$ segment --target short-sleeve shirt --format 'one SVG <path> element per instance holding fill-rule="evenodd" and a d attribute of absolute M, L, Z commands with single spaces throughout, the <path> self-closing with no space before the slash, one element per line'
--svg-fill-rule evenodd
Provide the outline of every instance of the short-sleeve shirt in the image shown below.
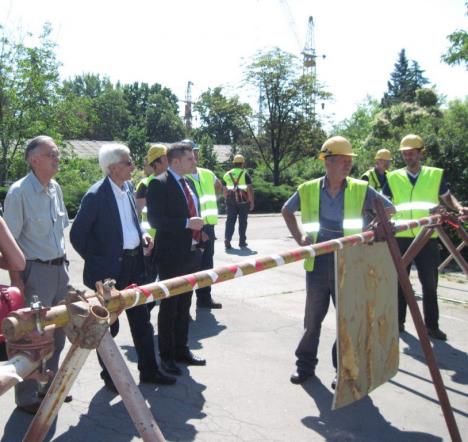
<path fill-rule="evenodd" d="M 440 185 L 439 192 L 439 196 L 444 196 L 448 194 L 450 190 L 448 185 L 445 179 L 445 175 L 443 172 Z M 393 196 L 389 185 L 387 180 L 387 182 L 385 185 L 382 190 L 383 194 L 389 198 L 393 198 Z M 415 175 L 411 174 L 408 170 L 406 170 L 408 178 L 410 182 L 413 186 L 415 185 L 419 176 L 419 173 Z"/>
<path fill-rule="evenodd" d="M 65 250 L 64 229 L 69 225 L 68 214 L 63 199 L 62 191 L 59 185 L 55 180 L 51 180 L 47 186 L 42 185 L 31 171 L 29 174 L 12 184 L 6 196 L 4 211 L 4 219 L 23 252 L 28 260 L 39 259 L 45 261 L 65 256 Z"/>

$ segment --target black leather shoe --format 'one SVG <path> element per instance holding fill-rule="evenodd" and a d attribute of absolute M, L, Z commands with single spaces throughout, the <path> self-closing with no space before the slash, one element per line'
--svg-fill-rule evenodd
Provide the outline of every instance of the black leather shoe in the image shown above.
<path fill-rule="evenodd" d="M 176 378 L 167 375 L 158 370 L 155 371 L 149 375 L 144 375 L 140 374 L 140 383 L 156 384 L 163 385 L 172 385 L 176 383 Z"/>
<path fill-rule="evenodd" d="M 438 328 L 434 329 L 427 328 L 428 335 L 432 338 L 437 340 L 446 341 L 447 339 L 447 335 L 442 331 Z"/>
<path fill-rule="evenodd" d="M 290 380 L 293 384 L 301 384 L 303 383 L 308 379 L 314 376 L 314 373 L 308 373 L 300 369 L 298 369 L 291 375 Z"/>
<path fill-rule="evenodd" d="M 223 304 L 215 302 L 212 299 L 211 301 L 207 303 L 203 302 L 197 302 L 197 308 L 216 309 L 221 309 Z"/>
<path fill-rule="evenodd" d="M 225 246 L 225 249 L 228 250 L 232 249 L 232 245 L 231 245 L 230 241 L 225 240 L 224 242 Z"/>
<path fill-rule="evenodd" d="M 333 379 L 331 384 L 331 388 L 334 390 L 336 389 L 337 381 L 337 376 L 335 375 L 334 379 Z"/>
<path fill-rule="evenodd" d="M 110 376 L 103 375 L 103 373 L 101 373 L 100 376 L 102 380 L 103 380 L 106 387 L 108 389 L 112 392 L 118 394 L 119 394 L 117 389 Z"/>
<path fill-rule="evenodd" d="M 185 363 L 183 364 L 197 366 L 202 366 L 206 365 L 206 360 L 199 357 L 195 355 L 190 352 L 187 353 L 187 354 L 176 356 L 175 360 L 178 362 Z"/>
<path fill-rule="evenodd" d="M 178 376 L 182 374 L 182 370 L 176 365 L 174 360 L 170 359 L 162 359 L 161 362 L 161 367 L 165 372 L 176 375 Z"/>
<path fill-rule="evenodd" d="M 41 402 L 36 402 L 36 403 L 24 405 L 18 405 L 17 408 L 22 411 L 32 415 L 35 415 L 37 412 L 41 404 Z"/>

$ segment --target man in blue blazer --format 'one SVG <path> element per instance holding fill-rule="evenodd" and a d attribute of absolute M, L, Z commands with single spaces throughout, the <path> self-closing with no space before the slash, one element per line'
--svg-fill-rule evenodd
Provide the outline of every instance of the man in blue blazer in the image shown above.
<path fill-rule="evenodd" d="M 134 168 L 129 149 L 125 145 L 112 143 L 102 147 L 99 152 L 99 163 L 106 177 L 94 184 L 84 196 L 70 232 L 70 242 L 84 260 L 84 270 L 83 274 L 84 284 L 94 290 L 96 282 L 109 278 L 116 280 L 116 288 L 121 290 L 133 283 L 140 284 L 144 276 L 143 246 L 152 248 L 151 237 L 141 231 L 137 215 L 132 186 L 130 179 Z M 150 319 L 150 313 L 146 305 L 141 305 L 126 310 L 132 336 L 138 358 L 138 368 L 140 372 L 140 383 L 173 384 L 176 379 L 161 372 L 156 360 L 153 337 L 154 332 Z M 117 392 L 109 373 L 100 358 L 99 359 L 102 368 L 101 377 L 110 390 Z M 118 318 L 111 326 L 111 335 L 116 337 L 119 327 Z"/>
<path fill-rule="evenodd" d="M 204 243 L 208 238 L 202 230 L 204 223 L 200 216 L 199 197 L 185 175 L 192 172 L 196 166 L 196 162 L 191 145 L 183 143 L 174 143 L 167 148 L 167 155 L 169 166 L 168 170 L 151 181 L 148 187 L 147 196 L 148 222 L 156 230 L 154 258 L 157 265 L 160 281 L 199 271 Z M 186 365 L 205 365 L 206 361 L 191 352 L 188 345 L 189 322 L 192 291 L 161 300 L 158 317 L 158 338 L 162 369 L 171 374 L 179 375 L 183 372 L 175 362 L 180 362 Z"/>

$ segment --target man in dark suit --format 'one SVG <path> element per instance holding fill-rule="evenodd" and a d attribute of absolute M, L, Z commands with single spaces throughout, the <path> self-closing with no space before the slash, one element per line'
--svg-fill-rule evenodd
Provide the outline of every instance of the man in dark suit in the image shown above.
<path fill-rule="evenodd" d="M 151 237 L 140 230 L 133 193 L 133 187 L 129 180 L 134 167 L 128 147 L 121 144 L 109 144 L 102 147 L 99 152 L 99 163 L 106 177 L 94 184 L 84 196 L 70 232 L 70 240 L 75 249 L 85 261 L 83 276 L 85 285 L 94 290 L 96 282 L 109 278 L 116 279 L 116 288 L 121 290 L 133 283 L 140 283 L 144 275 L 143 246 L 152 247 Z M 159 370 L 155 355 L 153 336 L 154 332 L 150 319 L 150 314 L 146 305 L 140 305 L 126 310 L 135 349 L 138 357 L 138 368 L 140 372 L 140 383 L 174 384 L 176 379 L 166 375 Z M 102 368 L 101 377 L 110 390 L 117 392 L 109 373 L 100 358 L 99 359 Z M 111 335 L 116 337 L 119 327 L 118 318 L 111 326 Z"/>
<path fill-rule="evenodd" d="M 154 258 L 159 270 L 159 279 L 162 280 L 199 271 L 202 251 L 202 236 L 203 220 L 200 216 L 199 201 L 195 190 L 184 176 L 195 168 L 196 162 L 191 145 L 183 143 L 174 143 L 168 147 L 167 154 L 169 166 L 168 170 L 151 181 L 148 187 L 147 196 L 148 220 L 151 226 L 157 230 Z M 192 291 L 180 295 L 161 300 L 158 319 L 158 337 L 162 368 L 169 373 L 179 376 L 182 372 L 175 362 L 180 362 L 190 365 L 205 365 L 206 361 L 192 354 L 187 345 Z"/>

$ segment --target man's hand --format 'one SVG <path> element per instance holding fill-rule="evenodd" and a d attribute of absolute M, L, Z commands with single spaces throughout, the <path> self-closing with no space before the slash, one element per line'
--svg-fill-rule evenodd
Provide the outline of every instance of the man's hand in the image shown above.
<path fill-rule="evenodd" d="M 310 236 L 306 235 L 302 235 L 296 242 L 301 246 L 307 246 L 313 244 L 312 238 Z"/>
<path fill-rule="evenodd" d="M 196 230 L 197 231 L 201 230 L 204 224 L 204 222 L 202 218 L 198 217 L 193 217 L 189 219 L 187 227 L 192 230 Z"/>
<path fill-rule="evenodd" d="M 254 203 L 255 202 L 251 201 L 249 206 L 249 210 L 252 211 L 254 210 Z"/>
<path fill-rule="evenodd" d="M 147 233 L 143 233 L 142 238 L 143 238 L 143 242 L 146 253 L 149 254 L 153 248 L 154 246 L 154 242 L 151 236 Z"/>
<path fill-rule="evenodd" d="M 468 207 L 466 207 L 460 206 L 458 212 L 460 216 L 464 216 L 468 215 Z"/>

